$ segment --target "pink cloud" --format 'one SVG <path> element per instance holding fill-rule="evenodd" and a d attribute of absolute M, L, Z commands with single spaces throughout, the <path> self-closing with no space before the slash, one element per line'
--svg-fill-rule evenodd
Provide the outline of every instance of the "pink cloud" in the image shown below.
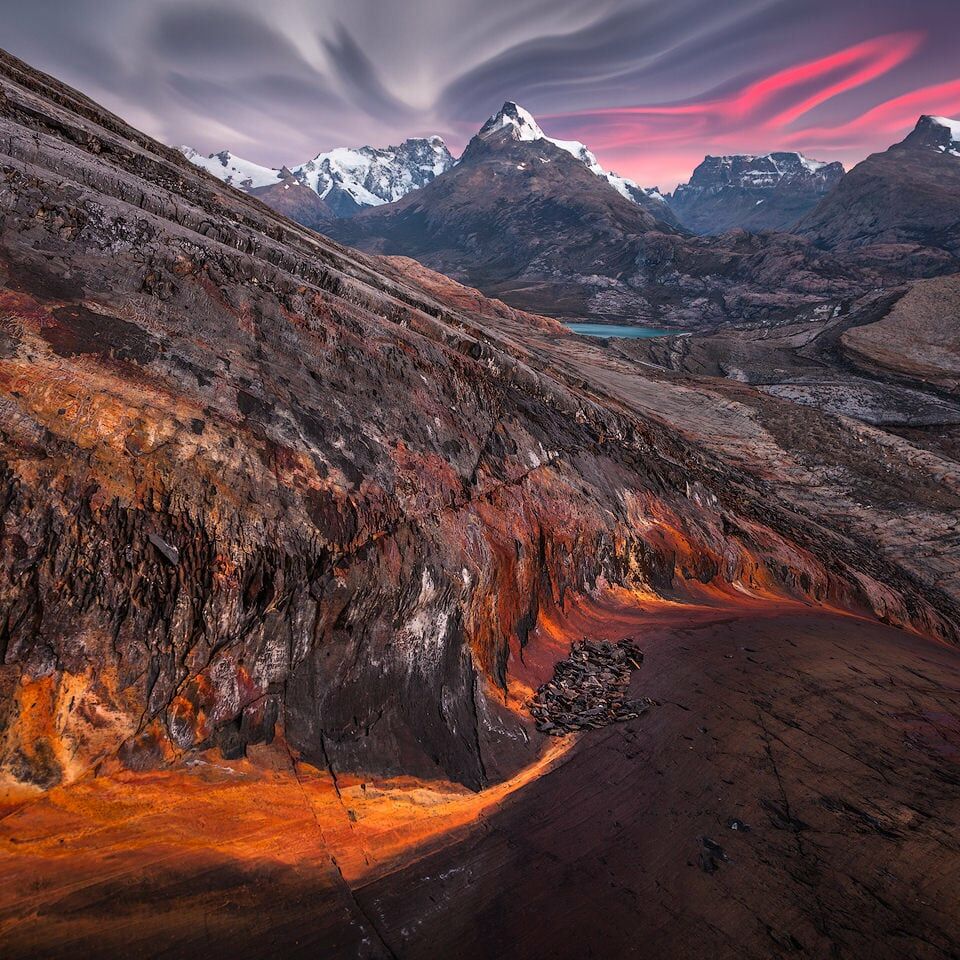
<path fill-rule="evenodd" d="M 916 54 L 925 38 L 921 32 L 890 33 L 782 69 L 726 94 L 683 103 L 638 105 L 565 113 L 542 118 L 556 121 L 566 135 L 575 135 L 587 142 L 605 164 L 646 184 L 658 181 L 666 187 L 686 178 L 705 153 L 758 152 L 780 149 L 817 147 L 830 153 L 821 159 L 842 159 L 848 164 L 882 145 L 876 142 L 876 135 L 902 133 L 922 113 L 950 113 L 960 109 L 960 80 L 929 86 L 884 101 L 833 126 L 818 124 L 797 128 L 797 124 L 825 104 L 890 74 Z M 856 110 L 859 106 L 849 99 L 837 102 L 837 109 Z"/>

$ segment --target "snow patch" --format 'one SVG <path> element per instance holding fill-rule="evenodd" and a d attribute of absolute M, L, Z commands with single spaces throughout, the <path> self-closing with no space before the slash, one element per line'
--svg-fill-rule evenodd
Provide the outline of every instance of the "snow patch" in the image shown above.
<path fill-rule="evenodd" d="M 931 116 L 930 120 L 937 125 L 946 129 L 948 132 L 951 142 L 949 147 L 945 146 L 940 147 L 941 152 L 948 153 L 953 156 L 960 156 L 960 124 L 960 120 L 955 120 L 950 118 L 938 116 Z"/>
<path fill-rule="evenodd" d="M 960 143 L 960 120 L 939 116 L 933 116 L 929 118 L 935 123 L 947 129 L 950 133 L 951 138 L 955 143 Z"/>
<path fill-rule="evenodd" d="M 259 165 L 235 156 L 226 150 L 205 156 L 185 144 L 179 148 L 180 152 L 195 165 L 205 170 L 224 182 L 230 185 L 247 190 L 275 183 L 280 177 L 280 170 Z"/>

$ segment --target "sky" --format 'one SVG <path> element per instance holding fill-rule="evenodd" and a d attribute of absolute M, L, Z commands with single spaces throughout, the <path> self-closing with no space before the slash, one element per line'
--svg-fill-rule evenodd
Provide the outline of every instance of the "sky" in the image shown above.
<path fill-rule="evenodd" d="M 535 114 L 548 136 L 585 141 L 608 169 L 665 190 L 686 179 L 704 155 L 799 150 L 816 159 L 842 161 L 847 166 L 903 137 L 922 113 L 960 117 L 960 0 L 462 0 L 29 0 L 0 0 L 0 46 L 68 82 L 159 140 L 211 152 L 223 149 L 267 166 L 294 165 L 335 146 L 386 145 L 410 136 L 441 134 L 455 154 L 505 99 L 515 100 Z"/>

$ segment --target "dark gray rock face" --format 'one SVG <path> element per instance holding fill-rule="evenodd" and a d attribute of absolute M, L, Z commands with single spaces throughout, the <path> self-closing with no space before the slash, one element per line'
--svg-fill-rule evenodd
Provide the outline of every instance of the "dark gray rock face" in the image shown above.
<path fill-rule="evenodd" d="M 796 225 L 795 232 L 823 248 L 840 252 L 857 251 L 864 261 L 875 262 L 897 258 L 913 261 L 910 276 L 930 276 L 960 271 L 960 147 L 943 120 L 922 116 L 913 132 L 901 142 L 880 153 L 874 154 L 853 168 L 824 200 Z"/>
<path fill-rule="evenodd" d="M 707 156 L 694 171 L 689 182 L 681 185 L 668 197 L 669 205 L 683 225 L 698 234 L 718 234 L 737 228 L 754 231 L 787 229 L 811 210 L 843 177 L 843 166 L 839 163 L 822 163 L 793 152 L 776 152 L 761 156 L 738 155 L 730 156 Z"/>

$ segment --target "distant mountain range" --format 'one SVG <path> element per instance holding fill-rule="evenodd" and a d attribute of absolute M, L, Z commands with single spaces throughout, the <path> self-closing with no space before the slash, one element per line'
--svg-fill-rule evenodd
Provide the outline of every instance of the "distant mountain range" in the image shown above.
<path fill-rule="evenodd" d="M 672 195 L 605 170 L 583 142 L 548 137 L 529 111 L 509 100 L 483 126 L 478 134 L 485 137 L 509 126 L 520 142 L 547 142 L 570 154 L 627 199 L 644 206 L 656 202 L 658 219 L 703 234 L 721 233 L 730 229 L 785 229 L 811 210 L 843 174 L 842 164 L 811 160 L 798 153 L 774 153 L 762 156 L 707 157 L 695 170 L 689 183 L 680 185 Z M 205 156 L 186 146 L 179 148 L 188 159 L 230 185 L 255 195 L 297 221 L 317 229 L 331 219 L 352 216 L 363 209 L 395 201 L 429 183 L 456 163 L 441 137 L 409 139 L 397 146 L 338 148 L 292 168 L 270 168 L 242 159 L 227 150 Z"/>
<path fill-rule="evenodd" d="M 330 217 L 350 217 L 361 209 L 397 200 L 411 190 L 422 187 L 454 165 L 454 160 L 442 138 L 436 137 L 408 139 L 398 145 L 381 148 L 365 146 L 357 148 L 339 148 L 323 153 L 293 168 L 268 168 L 240 158 L 227 151 L 204 156 L 186 145 L 180 151 L 191 161 L 225 182 L 245 191 L 267 197 L 279 196 L 275 189 L 297 185 L 307 188 L 321 200 Z"/>
<path fill-rule="evenodd" d="M 322 212 L 328 217 L 350 217 L 362 209 L 398 200 L 413 190 L 421 188 L 456 163 L 440 136 L 406 140 L 399 145 L 385 148 L 363 147 L 333 149 L 295 167 L 270 168 L 243 159 L 226 150 L 205 156 L 187 145 L 179 148 L 187 158 L 219 179 L 246 192 L 259 196 L 271 205 L 291 204 L 289 190 L 298 186 L 307 188 L 323 201 L 323 207 L 317 207 L 293 189 L 314 220 Z M 520 141 L 546 140 L 573 156 L 597 176 L 605 180 L 627 199 L 640 203 L 653 200 L 663 205 L 661 214 L 664 219 L 674 220 L 664 197 L 656 187 L 644 188 L 629 179 L 604 170 L 593 153 L 581 142 L 547 138 L 530 112 L 509 100 L 499 112 L 490 118 L 480 132 L 486 136 L 506 127 L 512 128 Z"/>
<path fill-rule="evenodd" d="M 960 153 L 957 120 L 923 116 L 905 141 L 865 160 L 845 175 L 839 163 L 824 163 L 793 152 L 705 158 L 688 182 L 666 195 L 605 170 L 584 143 L 548 138 L 530 112 L 509 100 L 479 130 L 456 161 L 438 136 L 383 149 L 367 147 L 332 150 L 292 169 L 271 170 L 222 152 L 205 158 L 183 147 L 191 161 L 303 224 L 366 251 L 404 255 L 517 306 L 561 317 L 592 317 L 687 326 L 731 320 L 768 321 L 879 286 L 960 269 Z"/>
<path fill-rule="evenodd" d="M 740 319 L 771 320 L 878 283 L 878 277 L 865 275 L 856 262 L 827 256 L 805 241 L 780 234 L 757 236 L 743 233 L 725 238 L 695 237 L 678 224 L 666 202 L 643 191 L 628 195 L 591 161 L 584 145 L 547 138 L 524 110 L 509 102 L 483 125 L 452 169 L 401 199 L 328 224 L 326 232 L 343 242 L 375 253 L 402 254 L 518 307 L 568 319 L 587 316 L 617 321 L 696 325 Z"/>

